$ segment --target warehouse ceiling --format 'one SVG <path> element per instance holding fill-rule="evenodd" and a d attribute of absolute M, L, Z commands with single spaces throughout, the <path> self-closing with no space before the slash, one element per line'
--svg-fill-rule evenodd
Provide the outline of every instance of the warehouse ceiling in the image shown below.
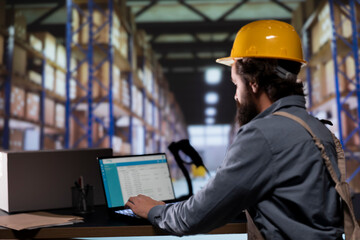
<path fill-rule="evenodd" d="M 210 123 L 219 124 L 229 124 L 233 122 L 236 110 L 235 102 L 233 97 L 235 89 L 230 80 L 230 69 L 215 63 L 216 58 L 228 56 L 231 50 L 233 40 L 237 31 L 244 25 L 252 21 L 260 19 L 277 19 L 291 23 L 292 13 L 303 0 L 160 0 L 127 0 L 127 5 L 131 10 L 135 17 L 137 28 L 145 30 L 148 39 L 159 61 L 163 68 L 171 90 L 174 94 L 184 115 L 187 125 L 200 124 Z M 15 4 L 20 8 L 29 8 L 31 2 L 33 9 L 38 8 L 36 15 L 34 9 L 26 14 L 30 30 L 44 30 L 51 31 L 59 36 L 64 36 L 66 17 L 65 0 L 8 0 L 7 4 L 11 3 Z M 221 71 L 221 83 L 210 85 L 205 83 L 205 71 L 213 66 Z M 219 102 L 210 104 L 205 103 L 205 94 L 210 92 L 217 93 Z M 205 113 L 206 107 L 211 107 L 215 110 L 208 117 Z M 38 10 L 41 5 L 42 11 Z"/>

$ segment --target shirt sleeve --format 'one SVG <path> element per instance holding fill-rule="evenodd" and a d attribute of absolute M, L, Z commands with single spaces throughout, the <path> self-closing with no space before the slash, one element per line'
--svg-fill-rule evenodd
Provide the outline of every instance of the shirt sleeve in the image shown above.
<path fill-rule="evenodd" d="M 208 232 L 213 229 L 223 225 L 235 218 L 245 209 L 256 204 L 262 198 L 271 190 L 274 181 L 271 163 L 272 156 L 270 146 L 259 129 L 249 127 L 241 129 L 236 137 L 234 142 L 230 147 L 224 160 L 216 174 L 208 183 L 205 187 L 190 198 L 188 200 L 171 205 L 159 206 L 153 207 L 148 214 L 148 218 L 151 223 L 156 226 L 175 235 L 188 235 Z"/>

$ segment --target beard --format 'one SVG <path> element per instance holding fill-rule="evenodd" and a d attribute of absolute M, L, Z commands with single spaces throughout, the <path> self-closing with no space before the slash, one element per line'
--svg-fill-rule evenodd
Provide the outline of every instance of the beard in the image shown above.
<path fill-rule="evenodd" d="M 240 101 L 236 101 L 237 107 L 237 116 L 236 116 L 238 123 L 240 127 L 246 124 L 259 114 L 259 112 L 256 105 L 254 101 L 255 96 L 247 89 L 246 88 L 246 92 L 241 98 L 241 103 L 238 102 Z"/>

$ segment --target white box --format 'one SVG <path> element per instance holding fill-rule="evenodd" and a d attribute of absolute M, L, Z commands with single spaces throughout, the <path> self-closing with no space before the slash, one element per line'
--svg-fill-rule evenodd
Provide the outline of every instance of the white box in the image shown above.
<path fill-rule="evenodd" d="M 51 209 L 68 208 L 72 207 L 71 187 L 74 186 L 74 182 L 82 175 L 84 179 L 84 183 L 94 187 L 94 205 L 98 205 L 105 204 L 104 192 L 96 157 L 103 156 L 112 156 L 112 149 L 108 148 L 101 149 L 52 150 L 32 151 L 19 151 L 21 152 L 10 151 L 0 152 L 0 208 L 8 212 L 18 212 Z"/>

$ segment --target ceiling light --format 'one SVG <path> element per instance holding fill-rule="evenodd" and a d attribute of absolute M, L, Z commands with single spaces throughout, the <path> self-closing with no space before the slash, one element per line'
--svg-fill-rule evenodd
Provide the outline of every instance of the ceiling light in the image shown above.
<path fill-rule="evenodd" d="M 222 73 L 220 68 L 218 67 L 214 67 L 212 68 L 208 68 L 205 72 L 205 79 L 206 83 L 211 84 L 209 85 L 214 85 L 219 83 L 220 82 Z"/>
<path fill-rule="evenodd" d="M 205 102 L 208 104 L 215 104 L 217 103 L 219 99 L 219 95 L 217 93 L 213 92 L 210 92 L 206 94 L 205 97 Z"/>
<path fill-rule="evenodd" d="M 205 123 L 209 125 L 214 124 L 215 123 L 215 119 L 212 117 L 208 117 L 205 119 Z"/>
<path fill-rule="evenodd" d="M 217 112 L 215 108 L 213 107 L 209 107 L 205 109 L 205 115 L 210 117 L 215 116 Z"/>

